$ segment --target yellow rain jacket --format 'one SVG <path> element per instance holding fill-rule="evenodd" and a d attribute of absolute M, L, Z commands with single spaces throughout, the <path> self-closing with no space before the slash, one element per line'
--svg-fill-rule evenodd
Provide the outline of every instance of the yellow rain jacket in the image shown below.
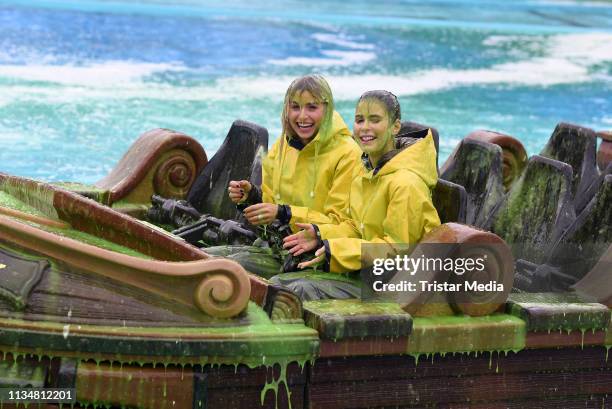
<path fill-rule="evenodd" d="M 346 217 L 343 212 L 347 205 L 351 179 L 355 168 L 361 166 L 360 156 L 361 152 L 358 146 L 351 137 L 351 133 L 340 115 L 334 111 L 331 126 L 327 132 L 320 131 L 311 142 L 300 149 L 283 136 L 274 144 L 263 163 L 262 202 L 289 205 L 291 212 L 290 226 L 296 232 L 295 223 L 312 223 L 316 224 L 339 223 Z"/>
<path fill-rule="evenodd" d="M 361 243 L 402 243 L 411 244 L 419 242 L 426 233 L 440 225 L 440 220 L 431 198 L 431 191 L 437 183 L 436 154 L 433 138 L 430 130 L 426 137 L 400 151 L 379 169 L 378 173 L 367 169 L 362 165 L 352 181 L 349 200 L 348 219 L 338 225 L 318 225 L 322 238 L 327 240 L 330 259 L 329 271 L 337 273 L 359 270 L 361 266 Z"/>

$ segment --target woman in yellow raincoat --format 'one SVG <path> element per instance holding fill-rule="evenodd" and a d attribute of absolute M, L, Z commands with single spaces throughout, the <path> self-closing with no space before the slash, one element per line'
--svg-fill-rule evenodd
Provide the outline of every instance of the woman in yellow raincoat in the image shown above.
<path fill-rule="evenodd" d="M 230 199 L 237 204 L 242 203 L 249 205 L 244 211 L 245 218 L 253 225 L 267 225 L 277 219 L 284 224 L 289 224 L 294 231 L 299 231 L 295 223 L 341 223 L 344 209 L 347 205 L 350 183 L 354 168 L 360 166 L 360 151 L 344 121 L 334 109 L 332 92 L 326 80 L 321 75 L 307 75 L 293 81 L 286 92 L 282 117 L 282 134 L 270 150 L 263 163 L 263 176 L 261 189 L 245 180 L 230 182 L 228 189 Z M 249 246 L 222 246 L 205 249 L 209 254 L 228 257 L 242 264 L 247 270 L 266 277 L 279 273 L 284 256 L 265 249 Z"/>
<path fill-rule="evenodd" d="M 351 138 L 351 133 L 338 113 L 334 111 L 333 97 L 327 81 L 320 75 L 307 75 L 293 81 L 286 92 L 282 117 L 283 133 L 270 150 L 263 164 L 263 181 L 261 190 L 247 181 L 231 181 L 228 189 L 230 198 L 236 203 L 246 202 L 251 205 L 243 212 L 250 223 L 256 225 L 270 224 L 275 218 L 290 223 L 295 230 L 295 223 L 339 223 L 347 203 L 351 177 L 354 168 L 360 164 L 360 150 Z"/>
<path fill-rule="evenodd" d="M 436 152 L 431 131 L 427 130 L 398 137 L 401 116 L 398 100 L 392 93 L 385 91 L 369 91 L 361 96 L 356 109 L 354 128 L 354 137 L 363 151 L 363 165 L 356 171 L 352 180 L 346 221 L 335 224 L 296 224 L 304 230 L 285 238 L 285 247 L 295 256 L 317 248 L 315 259 L 299 264 L 301 268 L 323 263 L 325 272 L 344 273 L 353 272 L 361 268 L 361 245 L 365 243 L 398 243 L 413 244 L 419 242 L 426 233 L 441 224 L 430 193 L 437 183 Z M 354 278 L 328 274 L 291 273 L 274 277 L 273 281 L 290 287 L 305 299 L 358 297 L 360 293 L 359 281 Z"/>

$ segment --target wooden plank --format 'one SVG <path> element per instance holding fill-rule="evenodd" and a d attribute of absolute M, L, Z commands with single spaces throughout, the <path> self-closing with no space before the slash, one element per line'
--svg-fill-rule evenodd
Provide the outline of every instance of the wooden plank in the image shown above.
<path fill-rule="evenodd" d="M 192 371 L 174 367 L 164 367 L 112 366 L 108 364 L 97 364 L 89 362 L 82 362 L 78 365 L 76 382 L 77 398 L 80 402 L 88 402 L 100 405 L 132 406 L 145 409 L 182 408 L 191 408 L 193 403 L 193 375 Z"/>
<path fill-rule="evenodd" d="M 407 347 L 408 337 L 392 338 L 386 338 L 370 337 L 365 339 L 351 338 L 336 341 L 328 340 L 322 340 L 320 345 L 319 357 L 341 357 L 352 356 L 375 355 L 400 355 L 406 353 Z"/>
<path fill-rule="evenodd" d="M 412 328 L 412 317 L 407 313 L 396 303 L 382 302 L 364 302 L 360 300 L 321 300 L 317 301 L 304 302 L 304 318 L 306 325 L 317 330 L 322 339 L 338 340 L 348 338 L 363 338 L 373 336 L 384 338 L 392 337 L 396 338 L 408 335 Z"/>
<path fill-rule="evenodd" d="M 586 372 L 544 373 L 517 373 L 513 374 L 503 373 L 490 375 L 469 377 L 416 378 L 409 381 L 382 379 L 378 381 L 362 382 L 340 382 L 311 385 L 307 391 L 311 409 L 323 408 L 328 409 L 353 408 L 426 404 L 430 406 L 445 403 L 484 403 L 493 400 L 504 400 L 554 398 L 561 398 L 565 396 L 599 394 L 612 394 L 612 371 L 595 371 Z"/>
<path fill-rule="evenodd" d="M 590 329 L 584 332 L 580 331 L 574 331 L 569 333 L 560 331 L 552 332 L 531 332 L 527 334 L 526 341 L 526 348 L 532 348 L 572 347 L 576 346 L 581 347 L 592 345 L 603 345 L 605 342 L 606 333 L 603 331 L 592 332 Z"/>
<path fill-rule="evenodd" d="M 17 388 L 28 387 L 41 388 L 45 386 L 45 380 L 48 375 L 48 365 L 44 362 L 40 362 L 29 359 L 20 359 L 16 362 L 11 355 L 4 355 L 0 361 L 0 384 L 2 388 Z"/>
<path fill-rule="evenodd" d="M 96 201 L 97 202 L 105 205 L 110 206 L 111 202 L 110 198 L 111 194 L 110 190 L 103 189 L 93 185 L 89 185 L 77 182 L 55 182 L 51 185 L 57 186 L 63 189 L 71 191 L 78 194 Z"/>
<path fill-rule="evenodd" d="M 607 306 L 597 303 L 587 302 L 574 293 L 519 293 L 510 295 L 507 304 L 507 312 L 526 321 L 527 331 L 549 331 L 562 330 L 566 331 L 581 330 L 606 330 L 610 321 L 610 311 Z"/>
<path fill-rule="evenodd" d="M 244 365 L 233 366 L 225 365 L 204 368 L 206 375 L 206 408 L 259 408 L 282 409 L 289 408 L 287 396 L 287 389 L 291 394 L 291 408 L 303 408 L 308 369 L 306 367 L 302 368 L 298 363 L 292 361 L 286 368 L 282 368 L 277 364 L 272 367 L 265 367 L 249 368 Z M 285 371 L 285 380 L 281 380 L 281 368 Z M 264 401 L 261 405 L 262 393 L 264 393 Z"/>
<path fill-rule="evenodd" d="M 579 396 L 566 397 L 558 399 L 550 399 L 506 400 L 482 403 L 460 403 L 440 404 L 435 406 L 436 409 L 539 409 L 612 409 L 612 397 L 607 395 L 581 395 Z M 380 406 L 375 409 L 428 409 L 432 407 L 421 404 L 419 405 L 399 405 L 380 407 Z"/>
<path fill-rule="evenodd" d="M 481 317 L 457 316 L 421 318 L 414 318 L 413 330 L 409 338 L 407 353 L 416 354 L 502 350 L 519 350 L 525 347 L 525 322 L 519 318 L 504 314 L 495 314 Z"/>
<path fill-rule="evenodd" d="M 235 409 L 237 408 L 264 409 L 300 409 L 304 408 L 304 397 L 305 393 L 304 386 L 294 387 L 290 387 L 291 399 L 291 405 L 289 407 L 286 388 L 282 384 L 278 386 L 277 393 L 273 390 L 269 390 L 265 392 L 263 406 L 261 403 L 261 398 L 263 387 L 240 388 L 209 389 L 205 409 Z"/>
<path fill-rule="evenodd" d="M 472 403 L 460 405 L 455 403 L 451 404 L 445 404 L 437 406 L 438 409 L 526 409 L 524 408 L 534 409 L 608 409 L 612 408 L 612 397 L 607 395 L 582 395 L 553 399 L 548 399 L 510 400 L 490 402 L 476 404 Z"/>
<path fill-rule="evenodd" d="M 213 318 L 204 314 L 194 314 L 182 306 L 138 288 L 123 284 L 107 277 L 76 271 L 63 271 L 54 267 L 43 278 L 31 294 L 25 313 L 36 316 L 46 316 L 60 322 L 73 323 L 91 323 L 101 325 L 133 325 L 146 324 L 146 326 L 226 326 L 231 323 L 220 324 Z M 230 324 L 238 326 L 249 323 L 243 318 L 237 318 Z"/>
<path fill-rule="evenodd" d="M 364 382 L 385 379 L 437 378 L 451 375 L 461 376 L 489 375 L 499 373 L 511 374 L 515 373 L 548 371 L 552 372 L 588 370 L 612 370 L 612 357 L 608 358 L 607 350 L 603 347 L 587 347 L 585 348 L 524 350 L 517 353 L 489 352 L 482 353 L 477 356 L 473 353 L 469 354 L 448 354 L 443 357 L 439 355 L 431 357 L 421 356 L 418 362 L 411 356 L 369 356 L 349 358 L 337 358 L 317 359 L 310 370 L 309 384 L 313 384 L 346 381 Z"/>
<path fill-rule="evenodd" d="M 281 366 L 277 364 L 272 367 L 262 366 L 254 368 L 250 368 L 245 365 L 232 366 L 228 365 L 224 365 L 212 367 L 204 367 L 207 374 L 207 385 L 209 389 L 220 388 L 227 388 L 229 384 L 233 387 L 240 387 L 257 386 L 262 387 L 267 383 L 280 378 Z M 293 362 L 286 366 L 286 377 L 288 385 L 302 385 L 306 383 L 307 370 L 302 368 L 298 363 Z"/>

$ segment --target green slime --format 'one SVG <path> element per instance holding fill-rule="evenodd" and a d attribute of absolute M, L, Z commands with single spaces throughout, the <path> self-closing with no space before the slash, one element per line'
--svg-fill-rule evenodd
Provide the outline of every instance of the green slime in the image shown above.
<path fill-rule="evenodd" d="M 277 400 L 279 387 L 284 386 L 289 400 L 291 395 L 287 381 L 287 366 L 293 362 L 297 362 L 303 370 L 306 362 L 313 362 L 318 353 L 319 342 L 317 332 L 300 324 L 276 323 L 271 321 L 263 309 L 251 302 L 248 307 L 247 312 L 250 321 L 249 325 L 237 327 L 191 328 L 184 327 L 172 328 L 164 328 L 120 327 L 81 325 L 82 329 L 93 328 L 109 337 L 117 337 L 117 342 L 124 338 L 146 339 L 146 334 L 152 331 L 160 334 L 159 340 L 177 340 L 177 346 L 183 335 L 191 334 L 212 335 L 220 335 L 214 342 L 224 340 L 228 343 L 236 343 L 239 348 L 232 350 L 232 355 L 219 355 L 203 356 L 194 351 L 190 354 L 178 353 L 174 356 L 165 355 L 149 356 L 146 361 L 136 361 L 122 357 L 120 353 L 103 351 L 96 353 L 79 352 L 74 359 L 85 361 L 94 360 L 98 366 L 102 362 L 107 362 L 109 354 L 121 367 L 125 364 L 148 365 L 177 365 L 181 367 L 198 365 L 205 366 L 233 365 L 237 368 L 240 363 L 252 369 L 261 366 L 272 368 L 276 365 L 280 365 L 280 374 L 277 379 L 267 380 L 261 392 L 261 400 L 264 401 L 268 391 L 272 390 Z M 53 345 L 51 335 L 62 336 L 60 329 L 63 325 L 50 322 L 37 322 L 35 332 L 46 334 L 45 339 L 50 339 L 47 345 Z M 18 341 L 0 348 L 14 356 L 19 357 L 25 355 L 16 349 L 19 345 L 29 347 Z M 10 328 L 11 324 L 26 324 L 24 320 L 4 319 L 4 326 Z M 61 357 L 61 351 L 57 350 L 50 356 L 38 347 L 37 352 L 50 358 Z M 18 336 L 21 341 L 30 338 L 30 331 L 22 331 Z M 106 407 L 111 406 L 106 402 L 90 402 L 96 407 Z M 65 340 L 74 335 L 64 333 Z M 203 339 L 203 344 L 209 340 Z"/>

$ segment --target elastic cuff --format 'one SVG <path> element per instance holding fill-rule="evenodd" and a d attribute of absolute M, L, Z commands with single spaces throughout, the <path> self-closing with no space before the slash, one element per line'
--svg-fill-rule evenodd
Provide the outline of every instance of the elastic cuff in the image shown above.
<path fill-rule="evenodd" d="M 319 227 L 315 224 L 311 224 L 315 232 L 317 239 L 318 242 L 316 247 L 317 249 L 324 245 Z"/>
<path fill-rule="evenodd" d="M 291 209 L 289 205 L 278 205 L 277 219 L 283 224 L 287 224 L 290 222 L 292 214 L 291 213 Z"/>
<path fill-rule="evenodd" d="M 325 246 L 325 260 L 323 266 L 323 270 L 326 272 L 330 272 L 330 268 L 331 254 L 330 246 L 328 240 L 324 240 L 322 241 L 324 248 Z"/>
<path fill-rule="evenodd" d="M 254 204 L 261 203 L 262 201 L 262 192 L 261 187 L 251 183 L 251 190 L 250 190 L 246 200 L 246 203 L 250 204 Z"/>

